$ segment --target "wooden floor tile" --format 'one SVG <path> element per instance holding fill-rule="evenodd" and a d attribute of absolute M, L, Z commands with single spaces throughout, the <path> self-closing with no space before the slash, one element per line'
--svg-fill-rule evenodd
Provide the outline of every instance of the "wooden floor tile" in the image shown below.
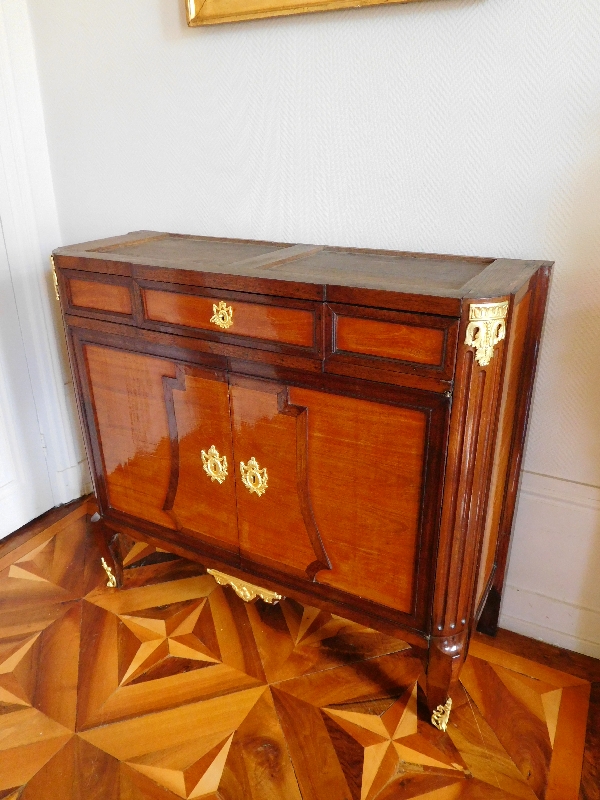
<path fill-rule="evenodd" d="M 409 644 L 287 598 L 276 605 L 243 603 L 232 590 L 218 586 L 202 567 L 172 557 L 145 543 L 123 539 L 124 589 L 109 589 L 83 507 L 55 519 L 47 532 L 37 527 L 29 542 L 22 537 L 0 557 L 0 800 L 193 800 L 459 800 L 578 800 L 590 689 L 588 680 L 477 640 L 473 644 L 446 734 L 430 726 L 424 702 L 422 663 Z"/>
<path fill-rule="evenodd" d="M 120 800 L 119 780 L 121 766 L 118 760 L 113 758 L 74 735 L 33 777 L 18 796 L 19 800 L 58 800 L 84 800 Z"/>
<path fill-rule="evenodd" d="M 536 800 L 536 795 L 521 772 L 506 751 L 490 726 L 483 717 L 475 704 L 465 693 L 466 702 L 457 704 L 452 713 L 448 734 L 463 758 L 471 775 L 476 779 L 503 792 L 508 797 L 513 798 L 517 797 L 523 800 Z"/>
<path fill-rule="evenodd" d="M 5 790 L 21 786 L 27 782 L 71 739 L 73 734 L 63 726 L 49 718 L 34 708 L 25 708 L 11 711 L 0 716 L 0 790 Z"/>

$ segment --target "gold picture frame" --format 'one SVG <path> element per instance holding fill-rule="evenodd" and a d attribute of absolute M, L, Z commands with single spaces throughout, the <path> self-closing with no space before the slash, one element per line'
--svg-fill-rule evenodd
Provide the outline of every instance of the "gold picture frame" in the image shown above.
<path fill-rule="evenodd" d="M 352 8 L 392 3 L 396 4 L 401 3 L 413 2 L 417 0 L 185 0 L 186 5 L 188 25 L 192 27 L 278 16 Z"/>

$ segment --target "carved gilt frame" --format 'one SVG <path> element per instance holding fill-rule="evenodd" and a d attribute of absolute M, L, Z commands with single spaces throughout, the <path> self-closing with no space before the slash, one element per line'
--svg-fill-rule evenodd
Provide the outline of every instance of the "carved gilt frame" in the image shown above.
<path fill-rule="evenodd" d="M 417 0 L 185 0 L 186 5 L 188 25 L 192 27 L 261 18 L 351 8 L 381 4 L 414 2 Z"/>

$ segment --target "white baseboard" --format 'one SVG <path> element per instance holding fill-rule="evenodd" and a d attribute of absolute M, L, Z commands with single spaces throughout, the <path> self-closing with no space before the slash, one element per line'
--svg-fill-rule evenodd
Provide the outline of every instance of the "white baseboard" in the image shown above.
<path fill-rule="evenodd" d="M 74 498 L 80 497 L 92 491 L 92 484 L 86 459 L 79 463 L 56 473 L 56 481 L 59 491 L 64 503 L 70 502 Z"/>
<path fill-rule="evenodd" d="M 504 596 L 500 626 L 523 635 L 600 659 L 600 611 L 581 607 L 512 586 L 506 586 Z"/>
<path fill-rule="evenodd" d="M 600 488 L 533 473 L 526 472 L 523 476 L 509 566 L 500 619 L 501 627 L 556 645 L 600 659 Z"/>

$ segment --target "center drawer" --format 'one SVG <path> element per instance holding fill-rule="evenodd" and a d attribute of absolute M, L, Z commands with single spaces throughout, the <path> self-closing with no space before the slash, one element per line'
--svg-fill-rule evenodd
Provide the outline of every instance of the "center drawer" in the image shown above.
<path fill-rule="evenodd" d="M 193 332 L 212 339 L 242 343 L 247 340 L 253 341 L 253 346 L 282 351 L 292 350 L 313 351 L 315 355 L 321 354 L 321 305 L 310 301 L 274 297 L 238 292 L 224 292 L 215 290 L 172 287 L 145 281 L 140 283 L 144 326 L 172 332 L 184 332 L 188 335 Z"/>

